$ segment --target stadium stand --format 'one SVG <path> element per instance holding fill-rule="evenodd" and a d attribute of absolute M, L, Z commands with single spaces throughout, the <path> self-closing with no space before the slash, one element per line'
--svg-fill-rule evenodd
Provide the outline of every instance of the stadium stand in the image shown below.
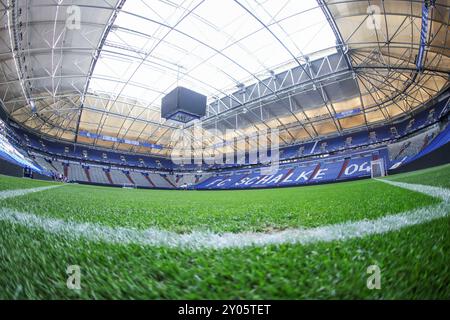
<path fill-rule="evenodd" d="M 109 182 L 104 170 L 102 167 L 92 166 L 90 166 L 90 174 L 93 182 L 101 184 L 109 184 Z"/>
<path fill-rule="evenodd" d="M 130 171 L 130 176 L 137 186 L 144 187 L 154 187 L 154 183 L 153 185 L 148 179 L 148 177 L 146 178 L 143 173 L 134 171 Z"/>
<path fill-rule="evenodd" d="M 159 174 L 149 174 L 149 177 L 153 183 L 156 187 L 165 188 L 173 188 L 174 186 L 174 185 L 165 175 Z"/>
<path fill-rule="evenodd" d="M 267 175 L 262 174 L 260 168 L 248 170 L 247 172 L 237 171 L 233 173 L 215 175 L 196 185 L 196 189 L 234 189 L 251 188 L 274 187 L 321 183 L 328 182 L 366 177 L 370 177 L 370 163 L 373 158 L 373 154 L 359 154 L 347 159 L 340 157 L 336 157 L 321 161 L 321 160 L 299 163 L 297 162 L 282 166 L 274 173 Z"/>
<path fill-rule="evenodd" d="M 64 168 L 63 164 L 57 161 L 52 161 L 52 164 L 54 168 L 55 168 L 57 172 L 63 175 L 64 175 Z"/>
<path fill-rule="evenodd" d="M 192 188 L 197 185 L 201 183 L 207 179 L 211 176 L 211 173 L 205 172 L 198 172 L 195 174 L 191 174 L 187 173 L 179 175 L 178 181 L 176 181 L 177 187 L 182 188 Z"/>
<path fill-rule="evenodd" d="M 411 162 L 437 149 L 442 147 L 447 144 L 450 140 L 450 127 L 447 122 L 445 128 L 441 132 L 437 133 L 437 130 L 432 132 L 427 132 L 424 138 L 421 148 L 420 147 L 419 152 L 409 159 L 408 159 L 407 163 Z M 434 136 L 436 137 L 430 137 L 431 133 Z"/>
<path fill-rule="evenodd" d="M 88 182 L 88 180 L 84 169 L 82 165 L 74 163 L 70 163 L 68 166 L 69 170 L 68 171 L 68 179 L 71 181 L 77 181 L 84 182 Z"/>
<path fill-rule="evenodd" d="M 9 162 L 18 167 L 23 168 L 29 169 L 38 174 L 46 176 L 51 176 L 51 172 L 46 167 L 42 167 L 37 163 L 18 145 L 16 140 L 13 134 L 3 121 L 0 120 L 0 159 Z"/>
<path fill-rule="evenodd" d="M 437 103 L 433 108 L 422 111 L 415 116 L 413 122 L 409 119 L 385 126 L 381 126 L 339 136 L 320 139 L 285 147 L 280 150 L 280 159 L 285 160 L 303 158 L 316 155 L 331 153 L 343 152 L 370 146 L 379 143 L 386 143 L 413 133 L 429 125 L 437 122 L 439 118 L 443 116 L 442 113 L 448 103 L 448 98 Z M 174 165 L 170 159 L 152 157 L 147 155 L 120 154 L 115 152 L 104 150 L 97 150 L 90 147 L 79 145 L 71 145 L 45 140 L 30 133 L 26 133 L 20 129 L 15 129 L 17 134 L 22 140 L 24 144 L 35 151 L 48 153 L 50 157 L 56 155 L 72 160 L 81 160 L 93 163 L 124 166 L 134 168 L 156 169 L 167 172 L 178 171 L 192 171 L 200 169 L 197 165 Z M 221 165 L 208 166 L 204 165 L 201 169 L 207 170 L 210 169 L 217 169 L 238 167 L 235 165 Z M 82 156 L 84 151 L 87 156 Z M 40 143 L 44 141 L 44 146 Z"/>
<path fill-rule="evenodd" d="M 53 166 L 49 163 L 50 162 L 43 157 L 37 156 L 33 158 L 34 159 L 38 165 L 42 168 L 43 168 L 49 172 L 56 171 L 58 171 L 57 170 L 53 168 Z"/>

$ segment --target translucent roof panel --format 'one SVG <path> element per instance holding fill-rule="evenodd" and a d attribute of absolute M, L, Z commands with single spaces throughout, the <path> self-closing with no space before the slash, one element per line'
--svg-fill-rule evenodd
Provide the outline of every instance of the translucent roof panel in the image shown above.
<path fill-rule="evenodd" d="M 279 72 L 295 66 L 297 61 L 305 61 L 305 56 L 322 51 L 330 53 L 329 49 L 334 50 L 336 40 L 327 20 L 316 0 L 281 0 L 277 1 L 233 0 L 224 0 L 219 2 L 211 0 L 171 1 L 147 0 L 126 1 L 119 13 L 111 30 L 107 36 L 92 76 L 89 88 L 90 93 L 109 93 L 113 99 L 131 98 L 153 107 L 159 108 L 162 97 L 177 85 L 183 85 L 211 97 L 220 97 L 235 90 L 237 84 L 251 84 L 266 77 L 271 72 Z M 312 41 L 320 37 L 321 41 Z"/>
<path fill-rule="evenodd" d="M 0 1 L 1 22 L 4 27 L 0 29 L 0 94 L 3 108 L 14 121 L 45 136 L 117 149 L 169 155 L 175 143 L 172 135 L 180 125 L 160 118 L 160 99 L 177 85 L 184 86 L 209 96 L 206 116 L 200 120 L 204 128 L 235 129 L 237 134 L 272 128 L 279 128 L 281 143 L 295 143 L 316 138 L 325 134 L 342 134 L 357 127 L 364 128 L 395 122 L 429 106 L 429 102 L 449 88 L 450 54 L 449 0 L 436 0 L 429 10 L 424 52 L 421 71 L 417 67 L 417 57 L 420 49 L 424 1 L 305 0 L 80 0 L 64 1 L 35 0 L 31 1 Z M 84 138 L 81 131 L 163 145 L 162 150 Z M 80 29 L 65 28 L 69 15 L 66 7 L 77 4 L 81 11 Z M 336 120 L 336 113 L 356 109 L 360 109 L 362 114 L 346 119 Z M 27 23 L 21 24 L 19 12 L 26 13 Z M 15 28 L 21 28 L 20 36 L 9 32 Z M 194 127 L 193 122 L 184 126 L 188 129 Z"/>

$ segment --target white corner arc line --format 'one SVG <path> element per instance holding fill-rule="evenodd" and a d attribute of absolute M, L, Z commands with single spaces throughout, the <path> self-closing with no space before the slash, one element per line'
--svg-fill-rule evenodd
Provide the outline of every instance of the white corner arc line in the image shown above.
<path fill-rule="evenodd" d="M 93 241 L 121 244 L 136 244 L 140 245 L 192 249 L 190 250 L 211 249 L 242 248 L 252 246 L 259 246 L 285 244 L 309 244 L 319 242 L 329 242 L 339 240 L 346 240 L 364 237 L 369 235 L 386 233 L 448 216 L 450 212 L 449 194 L 450 190 L 441 188 L 400 183 L 389 181 L 388 183 L 440 198 L 444 201 L 436 205 L 420 208 L 397 214 L 386 216 L 373 220 L 365 220 L 331 225 L 308 229 L 292 229 L 271 233 L 256 233 L 250 232 L 217 234 L 219 233 L 194 231 L 190 233 L 183 234 L 151 228 L 146 230 L 139 230 L 127 228 L 114 228 L 88 223 L 80 223 L 58 219 L 47 218 L 27 213 L 20 212 L 6 208 L 0 208 L 0 220 L 32 228 L 40 229 L 50 233 L 72 238 L 82 238 Z"/>
<path fill-rule="evenodd" d="M 425 194 L 434 197 L 439 198 L 446 202 L 450 202 L 450 190 L 445 188 L 431 186 L 418 184 L 413 184 L 383 179 L 375 179 L 375 180 L 405 189 Z"/>

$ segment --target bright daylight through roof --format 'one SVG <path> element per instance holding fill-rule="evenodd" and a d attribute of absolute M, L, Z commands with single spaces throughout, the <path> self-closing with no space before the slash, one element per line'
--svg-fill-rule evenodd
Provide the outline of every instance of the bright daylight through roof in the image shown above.
<path fill-rule="evenodd" d="M 254 83 L 258 79 L 265 79 L 273 72 L 285 71 L 296 64 L 294 57 L 303 63 L 308 55 L 315 53 L 324 56 L 335 51 L 336 39 L 324 14 L 315 0 L 289 1 L 242 1 L 243 7 L 232 1 L 223 1 L 220 5 L 215 1 L 197 1 L 184 1 L 178 4 L 168 1 L 159 1 L 151 4 L 141 1 L 130 1 L 125 3 L 105 41 L 103 48 L 94 70 L 89 90 L 93 92 L 105 92 L 116 97 L 129 97 L 149 106 L 158 108 L 163 95 L 178 84 L 191 88 L 206 95 L 212 100 L 215 96 L 220 97 L 235 90 L 236 85 Z"/>

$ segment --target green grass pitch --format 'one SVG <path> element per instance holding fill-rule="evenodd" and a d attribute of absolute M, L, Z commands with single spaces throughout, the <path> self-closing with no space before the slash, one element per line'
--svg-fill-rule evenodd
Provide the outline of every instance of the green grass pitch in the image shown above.
<path fill-rule="evenodd" d="M 374 299 L 450 299 L 450 218 L 447 217 L 393 232 L 356 239 L 304 245 L 289 244 L 217 250 L 211 249 L 195 250 L 125 244 L 114 244 L 80 238 L 76 239 L 0 220 L 0 299 L 76 298 L 135 299 L 349 299 L 353 298 Z M 234 191 L 181 191 L 135 190 L 76 185 L 70 185 L 17 197 L 0 200 L 0 206 L 49 218 L 109 227 L 124 227 L 142 230 L 150 227 L 181 233 L 196 231 L 227 232 L 273 232 L 293 228 L 310 228 L 350 221 L 377 218 L 439 203 L 439 199 L 372 180 L 362 180 L 353 182 L 293 188 Z M 421 171 L 389 177 L 390 180 L 450 188 L 450 164 Z M 0 176 L 0 191 L 48 186 L 52 183 Z M 374 264 L 381 268 L 381 290 L 369 290 L 366 285 L 367 267 Z M 79 265 L 81 269 L 81 290 L 68 290 L 66 268 L 70 265 Z"/>

